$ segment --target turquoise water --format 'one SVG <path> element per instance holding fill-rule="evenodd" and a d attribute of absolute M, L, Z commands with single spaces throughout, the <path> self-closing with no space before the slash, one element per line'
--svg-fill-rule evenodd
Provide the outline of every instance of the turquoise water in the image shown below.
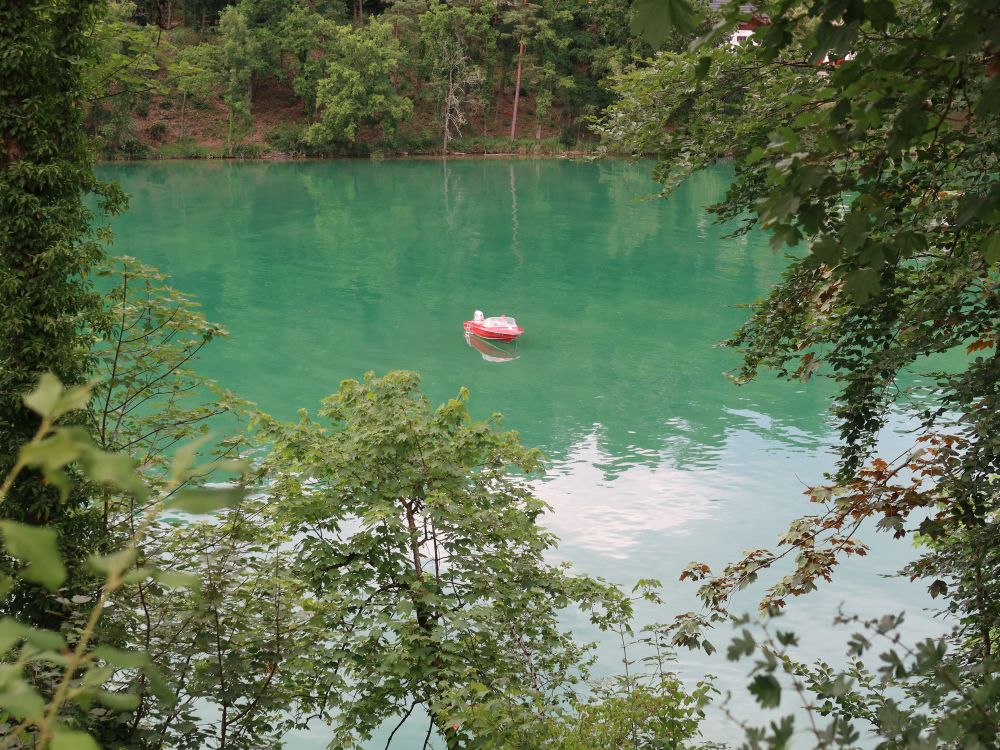
<path fill-rule="evenodd" d="M 586 571 L 629 585 L 641 576 L 663 579 L 669 605 L 640 611 L 645 621 L 661 621 L 695 605 L 692 585 L 676 583 L 680 570 L 695 558 L 719 566 L 749 547 L 771 545 L 787 522 L 808 509 L 801 491 L 834 465 L 827 448 L 835 438 L 826 416 L 831 387 L 821 379 L 793 384 L 768 379 L 739 389 L 722 375 L 739 361 L 734 352 L 715 346 L 747 316 L 738 306 L 764 295 L 785 264 L 760 233 L 727 240 L 702 208 L 722 195 L 730 173 L 723 167 L 696 175 L 667 200 L 654 199 L 649 163 L 481 160 L 384 162 L 176 163 L 104 166 L 100 175 L 118 180 L 132 197 L 130 211 L 114 222 L 115 252 L 135 256 L 170 273 L 173 285 L 199 297 L 208 318 L 226 325 L 232 336 L 208 349 L 198 368 L 278 416 L 291 418 L 299 407 L 312 408 L 344 378 L 396 368 L 417 370 L 431 399 L 440 401 L 467 385 L 477 417 L 500 411 L 526 443 L 543 449 L 550 467 L 537 492 L 554 507 L 546 522 L 563 540 L 558 554 Z M 789 619 L 812 649 L 834 657 L 850 633 L 831 634 L 828 627 L 840 601 L 859 613 L 913 611 L 916 629 L 932 629 L 919 610 L 927 604 L 921 588 L 877 575 L 894 571 L 912 554 L 910 547 L 881 538 L 872 556 L 845 566 L 836 581 L 793 609 Z M 515 316 L 526 331 L 509 361 L 492 361 L 466 343 L 461 325 L 475 310 Z M 687 680 L 711 670 L 725 687 L 742 688 L 745 666 L 683 652 L 678 667 Z M 323 747 L 323 729 L 293 739 L 292 747 Z M 731 738 L 733 729 L 715 717 L 707 728 L 710 737 Z M 614 670 L 615 650 L 604 644 L 598 670 Z M 902 437 L 889 433 L 887 446 L 904 445 Z"/>

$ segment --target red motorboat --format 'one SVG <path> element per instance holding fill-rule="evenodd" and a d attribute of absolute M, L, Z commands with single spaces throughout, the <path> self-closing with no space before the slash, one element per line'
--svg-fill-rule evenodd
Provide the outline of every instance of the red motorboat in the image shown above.
<path fill-rule="evenodd" d="M 484 318 L 483 312 L 476 310 L 473 320 L 465 321 L 463 327 L 466 332 L 487 340 L 512 341 L 523 333 L 523 329 L 518 327 L 514 318 L 507 316 Z"/>

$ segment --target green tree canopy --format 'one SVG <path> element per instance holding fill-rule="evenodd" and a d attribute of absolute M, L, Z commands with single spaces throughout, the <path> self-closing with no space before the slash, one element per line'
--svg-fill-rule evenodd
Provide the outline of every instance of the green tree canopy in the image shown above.
<path fill-rule="evenodd" d="M 367 26 L 356 29 L 345 26 L 336 27 L 336 33 L 328 52 L 324 77 L 318 81 L 316 99 L 320 120 L 308 130 L 307 137 L 313 144 L 325 144 L 339 140 L 354 141 L 361 127 L 379 125 L 384 133 L 393 134 L 397 124 L 412 112 L 412 102 L 397 92 L 393 79 L 403 54 L 391 25 L 381 20 L 373 20 Z"/>
<path fill-rule="evenodd" d="M 343 382 L 338 393 L 325 400 L 320 414 L 333 423 L 329 427 L 305 417 L 293 426 L 262 419 L 262 439 L 275 447 L 266 463 L 274 506 L 299 542 L 299 565 L 311 594 L 307 606 L 318 642 L 329 644 L 297 678 L 303 681 L 307 711 L 337 718 L 337 742 L 347 746 L 367 737 L 385 720 L 404 721 L 421 705 L 450 748 L 488 740 L 494 748 L 556 715 L 581 674 L 583 649 L 559 625 L 559 611 L 572 605 L 593 611 L 595 618 L 628 617 L 630 602 L 614 589 L 544 561 L 555 540 L 536 523 L 546 507 L 510 469 L 530 475 L 539 469 L 539 454 L 520 446 L 516 434 L 471 421 L 465 408 L 466 392 L 433 410 L 419 391 L 415 374 L 395 371 L 383 377 Z"/>
<path fill-rule="evenodd" d="M 489 18 L 463 7 L 452 7 L 441 4 L 433 5 L 420 18 L 420 38 L 424 48 L 424 73 L 429 82 L 428 89 L 433 98 L 433 106 L 438 115 L 444 150 L 447 154 L 449 141 L 461 132 L 461 127 L 466 123 L 468 108 L 480 102 L 481 89 L 485 80 L 484 72 L 472 56 L 477 41 L 484 42 L 489 50 L 495 45 L 495 36 L 489 33 Z"/>
<path fill-rule="evenodd" d="M 213 61 L 215 69 L 223 84 L 223 99 L 228 109 L 227 145 L 229 154 L 233 155 L 236 141 L 252 122 L 251 113 L 251 87 L 260 51 L 259 43 L 251 32 L 246 15 L 236 6 L 229 6 L 221 12 L 219 24 L 220 42 L 214 49 Z"/>

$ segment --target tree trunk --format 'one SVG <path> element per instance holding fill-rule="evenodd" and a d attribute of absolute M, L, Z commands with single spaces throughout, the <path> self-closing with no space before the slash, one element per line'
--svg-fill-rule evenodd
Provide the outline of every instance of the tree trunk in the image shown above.
<path fill-rule="evenodd" d="M 519 45 L 519 49 L 516 78 L 510 135 L 512 141 L 516 136 L 517 117 L 522 78 L 523 57 L 525 50 L 525 44 L 522 37 Z"/>
<path fill-rule="evenodd" d="M 439 672 L 431 678 L 431 686 L 436 692 L 427 702 L 427 708 L 434 724 L 445 741 L 447 750 L 460 750 L 461 744 L 455 727 L 448 722 L 448 717 L 432 708 L 433 698 L 442 695 L 449 687 Z M 404 500 L 401 504 L 406 518 L 407 528 L 410 538 L 410 555 L 416 580 L 422 581 L 424 570 L 420 552 L 419 531 L 416 515 L 417 511 L 416 500 L 408 502 Z M 440 616 L 417 591 L 413 591 L 410 598 L 419 628 L 429 636 L 440 621 Z M 432 663 L 438 671 L 441 667 L 440 657 L 436 657 Z"/>
<path fill-rule="evenodd" d="M 180 122 L 180 134 L 179 138 L 182 139 L 185 137 L 185 124 L 186 102 L 186 92 L 182 92 L 182 104 Z"/>
<path fill-rule="evenodd" d="M 448 154 L 448 149 L 450 130 L 450 122 L 451 104 L 453 93 L 453 72 L 449 69 L 449 82 L 444 104 L 443 131 L 443 153 Z"/>

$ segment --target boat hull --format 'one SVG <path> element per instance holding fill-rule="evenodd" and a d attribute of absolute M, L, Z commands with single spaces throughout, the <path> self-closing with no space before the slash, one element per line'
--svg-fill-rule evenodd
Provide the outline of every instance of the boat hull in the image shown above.
<path fill-rule="evenodd" d="M 524 331 L 519 327 L 510 327 L 501 329 L 488 327 L 479 324 L 474 321 L 465 321 L 464 326 L 465 332 L 486 340 L 507 341 L 513 341 Z"/>

